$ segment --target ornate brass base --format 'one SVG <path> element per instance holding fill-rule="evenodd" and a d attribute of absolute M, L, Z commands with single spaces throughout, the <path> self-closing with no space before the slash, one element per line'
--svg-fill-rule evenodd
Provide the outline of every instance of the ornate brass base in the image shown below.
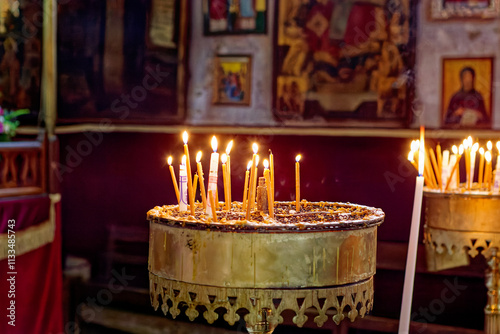
<path fill-rule="evenodd" d="M 488 302 L 485 308 L 485 333 L 500 333 L 500 301 L 499 297 L 500 287 L 500 276 L 499 267 L 500 259 L 497 248 L 493 248 L 491 251 L 491 255 L 488 261 L 489 268 L 486 271 L 485 279 L 488 290 Z"/>
<path fill-rule="evenodd" d="M 296 314 L 292 320 L 298 327 L 302 327 L 309 318 L 304 314 L 308 308 L 315 308 L 319 314 L 313 320 L 320 328 L 328 319 L 327 310 L 335 310 L 335 315 L 331 318 L 337 325 L 346 317 L 353 321 L 359 316 L 363 317 L 372 309 L 374 292 L 373 285 L 373 278 L 353 284 L 335 287 L 294 289 L 264 289 L 242 288 L 228 288 L 199 285 L 165 279 L 150 272 L 150 292 L 151 302 L 156 311 L 160 305 L 164 314 L 170 313 L 175 318 L 181 313 L 179 306 L 183 305 L 187 306 L 185 313 L 192 322 L 199 316 L 198 306 L 203 306 L 207 310 L 202 314 L 208 323 L 213 323 L 220 316 L 214 311 L 220 308 L 227 309 L 223 319 L 232 326 L 241 319 L 237 311 L 245 308 L 249 313 L 243 316 L 250 333 L 271 333 L 277 325 L 283 322 L 281 313 L 286 310 L 293 310 Z"/>
<path fill-rule="evenodd" d="M 485 314 L 485 334 L 500 334 L 500 255 L 498 251 L 500 247 L 500 196 L 485 195 L 453 194 L 432 193 L 426 192 L 426 221 L 424 237 L 424 241 L 426 248 L 428 270 L 437 271 L 452 268 L 469 264 L 469 256 L 473 258 L 481 254 L 487 259 L 488 265 L 485 275 L 485 284 L 488 290 L 488 301 L 484 310 Z"/>
<path fill-rule="evenodd" d="M 273 333 L 273 332 L 276 327 L 277 326 L 273 324 L 268 321 L 268 320 L 271 315 L 271 310 L 269 309 L 261 309 L 261 313 L 259 316 L 258 323 L 257 321 L 255 325 L 248 325 L 248 323 L 246 327 L 249 334 L 258 334 L 260 333 L 265 334 L 269 334 Z"/>
<path fill-rule="evenodd" d="M 248 311 L 244 318 L 249 333 L 271 334 L 277 325 L 283 322 L 282 311 L 289 310 L 296 312 L 292 322 L 301 328 L 307 320 L 306 309 L 316 309 L 318 314 L 313 321 L 320 327 L 330 318 L 338 325 L 346 316 L 352 321 L 371 310 L 373 302 L 373 276 L 376 270 L 377 229 L 384 217 L 380 209 L 372 209 L 373 214 L 365 219 L 343 220 L 336 223 L 323 223 L 301 215 L 298 221 L 306 221 L 301 225 L 257 224 L 240 221 L 213 224 L 174 219 L 169 216 L 150 216 L 150 234 L 148 267 L 150 274 L 150 288 L 152 305 L 156 310 L 160 305 L 163 312 L 175 318 L 183 310 L 191 321 L 200 316 L 200 308 L 204 309 L 203 316 L 210 324 L 217 320 L 221 309 L 225 309 L 224 320 L 232 326 L 241 319 L 239 312 Z M 313 214 L 323 217 L 331 213 L 327 211 Z"/>

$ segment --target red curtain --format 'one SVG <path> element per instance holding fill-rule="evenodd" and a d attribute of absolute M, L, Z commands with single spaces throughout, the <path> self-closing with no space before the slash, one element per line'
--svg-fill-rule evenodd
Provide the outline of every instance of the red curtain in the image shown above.
<path fill-rule="evenodd" d="M 63 334 L 62 291 L 61 239 L 60 202 L 55 205 L 55 219 L 56 225 L 54 241 L 50 243 L 21 255 L 16 255 L 14 275 L 9 275 L 8 259 L 0 260 L 0 307 L 2 315 L 0 321 L 0 333 L 14 334 Z M 7 233 L 9 220 L 15 219 L 14 230 L 17 234 L 31 226 L 35 226 L 50 219 L 50 200 L 48 196 L 34 196 L 0 201 L 0 233 Z M 15 301 L 15 326 L 9 325 L 12 320 L 8 317 L 12 313 L 9 309 L 11 301 Z M 11 285 L 10 277 L 15 277 L 15 284 Z M 7 248 L 8 244 L 1 243 L 0 247 Z M 14 297 L 9 293 L 15 287 Z"/>

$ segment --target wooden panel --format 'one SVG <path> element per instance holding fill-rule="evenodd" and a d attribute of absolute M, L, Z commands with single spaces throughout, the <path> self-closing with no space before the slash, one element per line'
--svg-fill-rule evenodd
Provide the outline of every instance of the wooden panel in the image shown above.
<path fill-rule="evenodd" d="M 29 141 L 0 143 L 0 197 L 17 196 L 38 194 L 46 192 L 46 142 L 45 138 L 42 134 L 38 141 Z"/>

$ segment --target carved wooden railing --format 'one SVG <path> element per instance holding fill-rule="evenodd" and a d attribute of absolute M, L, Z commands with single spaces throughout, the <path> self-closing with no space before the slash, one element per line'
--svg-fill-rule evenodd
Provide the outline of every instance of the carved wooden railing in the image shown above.
<path fill-rule="evenodd" d="M 46 160 L 46 141 L 45 136 L 42 135 L 35 141 L 0 142 L 0 197 L 31 195 L 45 193 L 47 189 Z"/>

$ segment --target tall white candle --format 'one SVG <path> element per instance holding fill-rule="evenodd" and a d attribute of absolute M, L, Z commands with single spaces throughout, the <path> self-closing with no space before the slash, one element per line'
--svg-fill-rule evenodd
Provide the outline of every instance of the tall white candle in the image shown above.
<path fill-rule="evenodd" d="M 453 167 L 454 167 L 457 161 L 457 156 L 458 155 L 454 154 L 450 157 L 450 161 L 447 170 L 447 179 L 446 181 L 450 183 L 450 187 L 449 188 L 450 190 L 458 188 L 457 187 L 457 177 L 458 171 L 456 171 L 451 175 Z M 450 179 L 451 177 L 451 181 Z"/>
<path fill-rule="evenodd" d="M 419 170 L 419 174 L 416 179 L 416 183 L 413 209 L 407 258 L 401 312 L 398 333 L 409 333 L 410 318 L 413 293 L 414 281 L 417 256 L 418 238 L 419 232 L 424 181 L 423 173 L 424 169 L 425 150 L 424 137 L 424 127 L 421 125 L 420 134 Z"/>
<path fill-rule="evenodd" d="M 448 150 L 444 150 L 443 153 L 441 176 L 442 180 L 443 188 L 442 190 L 444 191 L 444 187 L 446 186 L 449 176 L 449 175 L 451 171 L 449 170 L 450 160 L 450 151 Z"/>
<path fill-rule="evenodd" d="M 179 180 L 180 182 L 180 198 L 179 209 L 182 213 L 183 212 L 187 211 L 188 199 L 188 183 L 186 167 L 186 156 L 184 155 L 182 159 L 182 163 L 180 166 Z"/>
<path fill-rule="evenodd" d="M 212 191 L 214 198 L 218 190 L 217 189 L 218 169 L 219 159 L 219 155 L 217 152 L 217 140 L 215 136 L 213 136 L 212 141 L 212 148 L 214 152 L 211 154 L 209 174 L 208 191 Z M 207 203 L 206 213 L 212 218 L 212 204 L 210 200 Z M 207 194 L 208 199 L 209 195 Z M 218 203 L 215 204 L 218 205 Z"/>

